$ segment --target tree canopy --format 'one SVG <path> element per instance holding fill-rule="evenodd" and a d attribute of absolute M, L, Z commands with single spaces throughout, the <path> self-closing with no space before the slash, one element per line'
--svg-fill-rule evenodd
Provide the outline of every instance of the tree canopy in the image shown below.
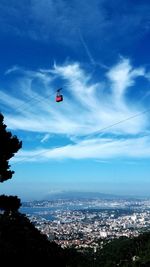
<path fill-rule="evenodd" d="M 16 152 L 22 147 L 22 142 L 18 140 L 17 136 L 13 136 L 11 132 L 6 130 L 7 126 L 4 123 L 4 117 L 0 112 L 0 182 L 3 182 L 7 180 L 12 178 L 12 176 L 14 173 L 14 171 L 10 170 L 9 160 L 13 157 Z"/>
<path fill-rule="evenodd" d="M 0 210 L 4 210 L 7 214 L 8 213 L 11 211 L 11 212 L 15 212 L 18 211 L 19 207 L 20 209 L 21 203 L 20 199 L 16 196 L 12 196 L 0 195 Z"/>

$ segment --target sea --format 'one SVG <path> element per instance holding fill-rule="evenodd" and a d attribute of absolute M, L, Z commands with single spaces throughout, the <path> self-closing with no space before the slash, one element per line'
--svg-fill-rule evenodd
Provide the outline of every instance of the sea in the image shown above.
<path fill-rule="evenodd" d="M 65 211 L 82 210 L 86 210 L 90 208 L 86 205 L 69 205 L 69 206 L 64 204 L 64 205 L 57 206 L 57 205 L 54 207 L 24 207 L 24 206 L 19 209 L 20 212 L 28 216 L 28 217 L 32 216 L 41 217 L 47 220 L 49 220 L 51 221 L 56 219 L 55 214 L 56 213 Z"/>
<path fill-rule="evenodd" d="M 76 204 L 72 203 L 70 205 L 66 205 L 64 202 L 64 204 L 51 206 L 50 207 L 38 206 L 30 207 L 22 206 L 19 211 L 29 217 L 32 216 L 38 217 L 40 218 L 44 218 L 45 220 L 52 221 L 56 219 L 57 214 L 66 211 L 86 211 L 90 212 L 94 211 L 102 211 L 106 210 L 110 212 L 110 211 L 115 210 L 126 210 L 126 208 L 121 206 L 117 207 L 98 205 L 89 205 L 85 203 Z"/>

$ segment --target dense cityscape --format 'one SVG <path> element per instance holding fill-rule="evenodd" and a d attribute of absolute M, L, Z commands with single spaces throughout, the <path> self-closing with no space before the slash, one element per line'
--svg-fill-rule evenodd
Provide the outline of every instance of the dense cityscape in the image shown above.
<path fill-rule="evenodd" d="M 105 241 L 111 240 L 122 236 L 129 237 L 137 236 L 141 233 L 150 229 L 150 199 L 80 199 L 73 200 L 69 199 L 56 199 L 58 200 L 46 201 L 36 201 L 23 203 L 22 212 L 26 213 L 30 220 L 42 233 L 46 234 L 49 240 L 54 241 L 62 247 L 73 247 L 79 249 L 88 248 L 92 248 L 96 251 L 97 246 L 102 246 Z"/>

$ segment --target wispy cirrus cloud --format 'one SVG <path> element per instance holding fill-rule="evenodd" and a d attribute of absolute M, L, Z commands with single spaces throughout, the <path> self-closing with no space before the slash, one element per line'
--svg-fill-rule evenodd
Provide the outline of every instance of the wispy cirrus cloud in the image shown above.
<path fill-rule="evenodd" d="M 7 93 L 6 90 L 0 90 L 1 103 L 5 111 L 5 120 L 10 129 L 17 131 L 21 130 L 26 131 L 28 135 L 32 132 L 44 134 L 38 147 L 35 147 L 35 151 L 22 151 L 19 156 L 27 160 L 31 160 L 36 159 L 40 152 L 40 159 L 63 158 L 94 158 L 101 159 L 124 156 L 131 157 L 149 156 L 149 140 L 145 135 L 149 128 L 148 114 L 143 112 L 145 107 L 136 103 L 136 99 L 132 104 L 127 93 L 131 90 L 134 90 L 138 83 L 137 78 L 142 77 L 148 82 L 147 74 L 144 67 L 134 68 L 129 59 L 121 58 L 119 62 L 106 71 L 104 76 L 99 82 L 95 82 L 91 74 L 78 63 L 70 63 L 63 65 L 55 65 L 54 68 L 47 70 L 27 71 L 22 69 L 17 81 L 12 78 L 11 87 L 14 80 L 14 89 L 18 83 L 20 87 L 19 95 L 13 90 Z M 40 148 L 52 134 L 52 140 L 57 134 L 61 141 L 61 136 L 68 138 L 68 144 L 53 148 Z M 55 103 L 56 86 L 61 83 L 63 88 L 64 100 L 62 103 Z M 136 152 L 131 151 L 131 146 L 134 147 Z"/>
<path fill-rule="evenodd" d="M 107 160 L 119 158 L 120 159 L 127 159 L 132 158 L 136 159 L 149 158 L 150 156 L 150 146 L 148 145 L 150 142 L 150 137 L 141 137 L 139 138 L 125 139 L 115 140 L 110 138 L 108 139 L 102 138 L 104 139 L 93 139 L 89 140 L 81 141 L 76 144 L 63 146 L 57 148 L 49 149 L 43 149 L 27 151 L 23 151 L 19 153 L 13 161 L 17 163 L 28 162 L 39 162 L 39 157 L 41 161 L 55 160 L 74 159 L 72 160 L 92 159 Z"/>
<path fill-rule="evenodd" d="M 41 141 L 39 142 L 44 143 L 49 140 L 49 138 L 53 137 L 49 134 L 45 134 L 41 140 Z"/>
<path fill-rule="evenodd" d="M 126 91 L 130 86 L 134 85 L 136 77 L 145 76 L 145 72 L 144 68 L 140 67 L 142 68 L 134 69 L 131 65 L 129 59 L 125 59 L 111 69 L 110 70 L 107 74 L 107 76 L 112 82 L 112 88 L 115 97 L 114 100 L 114 102 L 116 97 L 116 102 L 120 102 L 118 100 L 123 97 L 126 92 Z M 123 102 L 122 100 L 121 102 Z"/>

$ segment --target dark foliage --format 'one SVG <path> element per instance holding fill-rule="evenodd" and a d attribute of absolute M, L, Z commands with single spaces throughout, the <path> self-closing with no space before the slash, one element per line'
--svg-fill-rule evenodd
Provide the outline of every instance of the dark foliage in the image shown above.
<path fill-rule="evenodd" d="M 10 212 L 14 212 L 18 211 L 18 210 L 21 206 L 21 202 L 19 198 L 16 196 L 12 196 L 0 195 L 0 210 L 4 210 L 4 211 L 9 213 Z"/>
<path fill-rule="evenodd" d="M 11 259 L 11 264 L 16 264 L 21 266 L 25 264 L 28 266 L 38 264 L 43 264 L 40 266 L 44 266 L 44 264 L 51 266 L 65 267 L 66 266 L 65 254 L 61 248 L 57 244 L 49 242 L 45 235 L 41 234 L 28 219 L 26 216 L 17 212 L 10 215 L 6 214 L 0 215 L 0 255 L 1 263 L 3 259 L 6 265 Z"/>
<path fill-rule="evenodd" d="M 85 252 L 80 252 L 73 248 L 68 248 L 64 250 L 66 261 L 66 265 L 67 263 L 66 267 L 94 267 L 93 263 L 93 259 L 92 254 L 88 252 L 89 253 Z"/>
<path fill-rule="evenodd" d="M 41 264 L 42 266 L 63 267 L 115 267 L 119 266 L 124 267 L 150 267 L 150 233 L 145 233 L 135 238 L 121 238 L 108 242 L 107 240 L 103 248 L 94 253 L 89 249 L 78 252 L 74 249 L 63 249 L 56 244 L 48 241 L 47 237 L 39 232 L 29 220 L 26 216 L 17 212 L 9 214 L 5 213 L 0 215 L 0 255 L 1 261 L 4 260 L 6 265 L 11 258 L 11 263 L 20 266 L 25 264 L 31 266 L 29 265 Z"/>
<path fill-rule="evenodd" d="M 6 126 L 3 121 L 4 121 L 4 118 L 2 114 L 0 112 L 0 182 L 4 182 L 6 180 L 11 179 L 14 172 L 15 171 L 10 170 L 9 160 L 13 157 L 16 152 L 22 147 L 22 142 L 18 140 L 18 138 L 17 137 L 12 135 L 12 133 L 6 130 Z"/>
<path fill-rule="evenodd" d="M 125 267 L 149 267 L 150 265 L 150 233 L 148 232 L 143 234 L 142 234 L 137 237 L 133 238 L 122 237 L 118 239 L 114 239 L 114 240 L 110 242 L 106 242 L 106 243 L 103 248 L 103 249 L 98 250 L 96 254 L 95 255 L 95 259 L 94 266 L 97 267 L 114 267 L 118 266 Z"/>

